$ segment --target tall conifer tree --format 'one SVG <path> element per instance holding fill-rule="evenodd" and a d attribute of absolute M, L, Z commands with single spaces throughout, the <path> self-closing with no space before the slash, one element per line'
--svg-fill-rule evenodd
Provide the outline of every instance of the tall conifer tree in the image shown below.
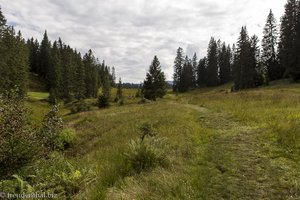
<path fill-rule="evenodd" d="M 166 82 L 164 73 L 161 70 L 160 62 L 159 61 L 157 57 L 158 56 L 155 56 L 149 68 L 149 70 L 146 76 L 146 78 L 143 85 L 143 93 L 145 98 L 150 100 L 154 100 L 154 101 L 158 98 L 162 98 L 166 93 Z"/>

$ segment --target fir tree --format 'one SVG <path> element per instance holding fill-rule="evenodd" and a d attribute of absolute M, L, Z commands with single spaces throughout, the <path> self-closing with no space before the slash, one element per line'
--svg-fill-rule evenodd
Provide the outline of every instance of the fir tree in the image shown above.
<path fill-rule="evenodd" d="M 198 60 L 197 55 L 195 52 L 194 55 L 192 59 L 192 65 L 193 73 L 193 77 L 192 79 L 193 85 L 191 86 L 196 87 L 197 85 L 197 76 L 198 64 Z"/>
<path fill-rule="evenodd" d="M 281 19 L 280 39 L 279 46 L 279 55 L 280 63 L 283 68 L 285 68 L 285 76 L 291 76 L 296 81 L 299 77 L 297 75 L 296 65 L 297 61 L 297 57 L 299 53 L 299 50 L 297 53 L 297 45 L 296 40 L 297 34 L 296 29 L 297 7 L 297 1 L 295 0 L 288 0 L 287 4 L 285 6 L 285 13 Z"/>
<path fill-rule="evenodd" d="M 227 48 L 225 43 L 223 43 L 222 46 L 221 50 L 219 54 L 219 72 L 220 70 L 219 76 L 220 80 L 220 84 L 224 84 L 230 81 L 231 77 L 230 62 L 231 53 L 230 52 L 230 47 L 229 49 Z"/>
<path fill-rule="evenodd" d="M 282 78 L 283 74 L 283 69 L 282 71 L 277 60 L 277 49 L 276 51 L 278 37 L 278 33 L 277 29 L 276 20 L 272 12 L 272 10 L 270 10 L 270 12 L 267 18 L 267 20 L 266 24 L 264 28 L 264 35 L 262 41 L 262 61 L 264 68 L 265 74 L 265 78 L 268 83 L 269 79 L 270 81 Z"/>
<path fill-rule="evenodd" d="M 98 80 L 98 75 L 97 71 L 95 58 L 93 55 L 92 50 L 88 50 L 90 51 L 85 55 L 83 59 L 83 63 L 85 68 L 85 77 L 86 91 L 86 95 L 84 95 L 88 98 L 92 97 L 96 97 L 97 95 L 99 83 Z M 109 77 L 105 77 L 108 78 L 109 80 Z M 106 81 L 105 79 L 104 81 Z"/>
<path fill-rule="evenodd" d="M 50 74 L 49 72 L 47 76 L 48 78 L 48 82 L 50 90 L 50 98 L 49 99 L 51 104 L 56 104 L 58 98 L 60 97 L 59 92 L 59 87 L 60 87 L 62 83 L 61 78 L 62 80 L 61 73 L 61 57 L 56 40 L 53 44 L 53 48 L 51 50 L 51 62 L 49 67 L 50 69 L 48 70 L 52 72 Z"/>
<path fill-rule="evenodd" d="M 117 85 L 117 90 L 116 95 L 115 102 L 118 102 L 120 99 L 122 102 L 123 98 L 122 85 L 121 77 L 120 79 L 119 77 L 119 83 Z"/>
<path fill-rule="evenodd" d="M 191 60 L 186 56 L 182 70 L 181 79 L 181 83 L 179 89 L 180 92 L 184 92 L 188 91 L 192 86 L 193 88 L 193 77 L 194 79 L 193 72 L 193 68 Z"/>
<path fill-rule="evenodd" d="M 39 58 L 39 65 L 38 70 L 37 70 L 40 75 L 46 79 L 47 87 L 49 90 L 51 87 L 51 82 L 50 84 L 51 79 L 51 75 L 52 71 L 51 66 L 51 43 L 48 38 L 47 33 L 47 31 L 45 31 L 43 39 L 41 43 Z"/>
<path fill-rule="evenodd" d="M 81 54 L 79 53 L 74 55 L 76 56 L 75 60 L 76 59 L 75 63 L 76 62 L 75 86 L 75 91 L 74 89 L 75 94 L 75 98 L 78 100 L 84 99 L 85 97 L 86 91 L 85 79 L 85 74 L 84 67 L 82 61 Z"/>
<path fill-rule="evenodd" d="M 235 90 L 243 89 L 248 88 L 252 88 L 260 84 L 259 77 L 260 76 L 258 68 L 259 66 L 258 64 L 259 50 L 257 46 L 258 40 L 256 36 L 254 36 L 250 39 L 248 35 L 246 27 L 242 27 L 242 28 L 239 39 L 237 45 L 236 55 L 234 67 L 234 78 Z"/>
<path fill-rule="evenodd" d="M 27 45 L 29 50 L 29 64 L 30 68 L 29 66 L 31 72 L 33 72 L 37 73 L 38 72 L 39 60 L 38 58 L 39 54 L 39 45 L 38 41 L 33 39 L 34 38 L 30 38 L 32 39 L 27 41 Z"/>
<path fill-rule="evenodd" d="M 218 47 L 217 43 L 213 37 L 212 37 L 210 41 L 208 49 L 207 62 L 207 68 L 206 72 L 207 76 L 207 86 L 211 87 L 212 86 L 216 86 L 219 84 L 218 73 L 218 56 L 217 47 Z"/>
<path fill-rule="evenodd" d="M 177 54 L 174 63 L 174 67 L 173 84 L 173 91 L 175 92 L 179 91 L 179 89 L 181 86 L 181 82 L 182 70 L 184 62 L 183 55 L 183 50 L 180 46 L 177 51 Z"/>
<path fill-rule="evenodd" d="M 26 92 L 28 80 L 28 50 L 25 41 L 22 37 L 20 31 L 16 36 L 14 28 L 9 26 L 3 25 L 1 29 L 2 29 L 2 35 L 0 38 L 0 74 L 1 72 L 0 79 L 0 93 L 4 93 L 2 92 L 13 89 L 18 86 L 20 94 L 25 94 Z M 2 24 L 5 20 L 2 19 Z"/>
<path fill-rule="evenodd" d="M 207 60 L 205 56 L 202 60 L 201 58 L 198 65 L 197 74 L 197 84 L 198 86 L 202 86 L 205 85 L 207 80 L 205 79 L 207 78 L 206 73 L 206 60 Z"/>
<path fill-rule="evenodd" d="M 165 76 L 161 69 L 160 63 L 157 57 L 158 56 L 155 56 L 149 68 L 149 72 L 147 73 L 146 78 L 143 85 L 143 93 L 145 98 L 150 100 L 154 100 L 155 101 L 158 97 L 161 98 L 166 94 L 166 85 Z"/>

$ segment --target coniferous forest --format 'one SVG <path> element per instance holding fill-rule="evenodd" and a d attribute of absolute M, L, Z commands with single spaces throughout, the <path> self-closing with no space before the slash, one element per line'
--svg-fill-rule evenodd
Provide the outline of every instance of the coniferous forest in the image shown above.
<path fill-rule="evenodd" d="M 300 0 L 287 0 L 283 16 L 275 16 L 271 8 L 260 33 L 252 33 L 248 26 L 242 26 L 234 44 L 214 37 L 207 38 L 207 49 L 203 55 L 189 52 L 182 47 L 174 50 L 174 62 L 166 64 L 166 60 L 159 52 L 146 60 L 151 61 L 147 67 L 131 69 L 130 74 L 148 69 L 139 83 L 124 82 L 128 77 L 117 77 L 118 72 L 128 72 L 119 66 L 110 66 L 103 60 L 98 59 L 91 47 L 84 47 L 88 52 L 82 52 L 66 43 L 60 37 L 55 40 L 50 39 L 50 31 L 45 30 L 41 41 L 33 37 L 25 38 L 19 30 L 8 22 L 0 6 L 0 199 L 197 199 L 300 199 Z M 173 68 L 172 78 L 168 76 L 167 66 Z M 123 61 L 134 60 L 135 54 Z M 129 52 L 118 52 L 124 55 Z"/>

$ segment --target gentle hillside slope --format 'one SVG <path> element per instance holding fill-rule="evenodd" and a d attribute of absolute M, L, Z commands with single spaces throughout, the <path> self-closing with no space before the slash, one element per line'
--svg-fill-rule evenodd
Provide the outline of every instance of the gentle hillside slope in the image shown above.
<path fill-rule="evenodd" d="M 299 199 L 300 169 L 299 165 L 300 129 L 299 121 L 300 99 L 300 86 L 295 84 L 289 84 L 285 81 L 272 83 L 267 87 L 233 93 L 230 92 L 230 84 L 221 87 L 200 89 L 176 96 L 170 92 L 165 98 L 154 103 L 138 105 L 138 99 L 133 97 L 135 90 L 125 91 L 125 106 L 114 105 L 108 109 L 101 110 L 94 108 L 89 112 L 70 114 L 67 109 L 63 108 L 64 120 L 68 126 L 76 129 L 78 137 L 74 144 L 65 154 L 67 160 L 82 171 L 90 170 L 92 175 L 88 182 L 82 183 L 79 192 L 72 198 L 77 199 Z M 168 158 L 170 164 L 166 167 L 159 167 L 136 174 L 124 175 L 122 164 L 129 147 L 130 140 L 139 138 L 139 126 L 146 121 L 152 122 L 157 129 L 158 137 L 167 139 L 169 145 Z M 40 110 L 47 109 L 46 103 L 40 100 L 30 104 L 31 108 Z"/>

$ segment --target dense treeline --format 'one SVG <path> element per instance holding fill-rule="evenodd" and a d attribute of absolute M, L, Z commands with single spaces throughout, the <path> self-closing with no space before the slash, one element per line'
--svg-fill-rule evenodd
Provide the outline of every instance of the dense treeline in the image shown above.
<path fill-rule="evenodd" d="M 224 42 L 217 41 L 212 37 L 208 45 L 207 56 L 197 61 L 196 53 L 191 61 L 188 57 L 184 57 L 182 48 L 179 48 L 174 62 L 173 91 L 178 92 L 184 92 L 192 88 L 206 86 L 215 86 L 233 81 L 234 85 L 233 90 L 237 90 L 251 88 L 266 84 L 270 81 L 286 78 L 292 78 L 295 82 L 300 80 L 300 0 L 289 0 L 285 6 L 285 12 L 281 20 L 281 25 L 279 29 L 278 25 L 271 9 L 263 31 L 263 38 L 261 42 L 261 48 L 260 50 L 259 40 L 256 35 L 249 37 L 246 26 L 242 28 L 237 43 L 231 47 Z"/>
<path fill-rule="evenodd" d="M 229 82 L 232 78 L 232 52 L 231 47 L 224 42 L 223 43 L 219 40 L 217 41 L 212 37 L 209 43 L 207 54 L 207 57 L 202 58 L 198 62 L 196 52 L 191 60 L 188 56 L 184 56 L 183 49 L 179 47 L 177 53 L 174 63 L 174 73 L 173 90 L 177 92 L 184 92 L 192 88 L 203 86 L 215 86 Z"/>
<path fill-rule="evenodd" d="M 6 20 L 2 13 L 0 8 L 0 78 L 0 94 L 15 87 L 18 87 L 20 94 L 24 94 L 27 88 L 28 78 L 28 51 L 25 40 L 22 37 L 20 32 L 16 33 L 13 27 L 6 24 Z"/>
<path fill-rule="evenodd" d="M 27 87 L 29 72 L 37 74 L 45 80 L 47 89 L 50 93 L 49 99 L 51 103 L 55 103 L 58 99 L 62 99 L 68 102 L 74 100 L 80 100 L 86 98 L 93 98 L 97 97 L 99 87 L 108 84 L 115 86 L 115 69 L 107 66 L 104 61 L 101 63 L 96 59 L 91 49 L 83 56 L 60 39 L 51 43 L 45 30 L 43 39 L 40 44 L 38 40 L 32 38 L 25 42 L 20 33 L 16 34 L 14 28 L 6 24 L 6 20 L 0 9 L 0 71 L 1 75 L 0 84 L 0 92 L 2 93 L 16 87 L 19 88 L 20 93 L 25 94 Z"/>
<path fill-rule="evenodd" d="M 105 84 L 104 82 L 108 80 L 109 84 L 115 85 L 115 73 L 114 68 L 110 69 L 104 62 L 100 63 L 93 54 L 92 50 L 90 50 L 82 57 L 80 53 L 73 49 L 68 45 L 64 44 L 60 38 L 52 44 L 49 40 L 46 31 L 41 44 L 36 40 L 32 39 L 27 41 L 27 45 L 29 48 L 30 71 L 36 73 L 45 78 L 47 87 L 50 92 L 50 100 L 54 103 L 57 98 L 69 101 L 76 99 L 78 100 L 86 98 L 96 98 L 98 93 L 98 88 Z"/>

